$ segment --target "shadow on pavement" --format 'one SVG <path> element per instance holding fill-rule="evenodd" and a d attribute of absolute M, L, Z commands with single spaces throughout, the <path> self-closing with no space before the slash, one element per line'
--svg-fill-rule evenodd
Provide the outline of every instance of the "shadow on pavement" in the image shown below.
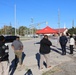
<path fill-rule="evenodd" d="M 50 49 L 58 53 L 61 54 L 62 50 L 61 48 L 58 48 L 58 47 L 53 45 L 53 47 L 55 47 L 56 49 L 53 48 Z M 68 46 L 66 46 L 66 49 L 68 49 L 66 50 L 66 53 L 70 53 L 67 50 L 69 50 L 69 47 Z M 58 49 L 56 50 L 56 49 Z M 61 51 L 61 52 L 60 51 Z"/>
<path fill-rule="evenodd" d="M 36 57 L 38 68 L 40 68 L 40 54 L 38 53 L 37 52 Z"/>
<path fill-rule="evenodd" d="M 23 62 L 23 61 L 26 55 L 23 51 L 22 53 L 22 64 Z"/>
<path fill-rule="evenodd" d="M 56 52 L 60 54 L 62 53 L 56 49 L 52 48 L 51 49 L 51 50 Z"/>
<path fill-rule="evenodd" d="M 9 68 L 10 75 L 13 75 L 16 69 L 17 65 L 16 63 L 15 65 L 15 59 L 13 59 Z"/>
<path fill-rule="evenodd" d="M 40 54 L 38 52 L 36 55 L 37 64 L 39 69 L 40 69 Z M 43 61 L 43 64 L 46 68 L 47 66 L 47 65 L 45 61 Z"/>
<path fill-rule="evenodd" d="M 33 75 L 33 74 L 30 68 L 24 75 Z"/>
<path fill-rule="evenodd" d="M 13 59 L 9 68 L 10 75 L 14 75 L 14 73 L 17 67 L 18 61 L 18 59 L 15 55 L 15 59 Z M 22 52 L 22 64 L 23 62 L 23 61 L 26 55 L 25 56 L 24 52 Z"/>

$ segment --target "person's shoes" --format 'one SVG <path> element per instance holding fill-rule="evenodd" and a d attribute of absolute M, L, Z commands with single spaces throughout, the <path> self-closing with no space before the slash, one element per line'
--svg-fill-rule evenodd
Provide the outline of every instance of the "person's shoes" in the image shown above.
<path fill-rule="evenodd" d="M 22 66 L 20 64 L 17 68 L 18 71 L 21 71 L 22 70 Z"/>
<path fill-rule="evenodd" d="M 66 53 L 63 54 L 66 55 Z"/>
<path fill-rule="evenodd" d="M 62 55 L 66 55 L 66 53 L 62 53 Z"/>
<path fill-rule="evenodd" d="M 68 54 L 72 54 L 74 53 L 70 53 Z"/>
<path fill-rule="evenodd" d="M 73 56 L 75 54 L 72 53 L 68 53 Z"/>
<path fill-rule="evenodd" d="M 42 69 L 44 68 L 39 68 Z"/>
<path fill-rule="evenodd" d="M 43 70 L 43 68 L 40 68 L 40 70 Z"/>
<path fill-rule="evenodd" d="M 21 64 L 23 65 L 18 65 L 17 67 L 17 71 L 18 69 L 19 71 L 23 69 L 24 67 L 25 69 L 25 65 Z"/>
<path fill-rule="evenodd" d="M 60 55 L 65 55 L 63 53 Z"/>
<path fill-rule="evenodd" d="M 46 67 L 48 68 L 52 67 L 50 66 Z"/>

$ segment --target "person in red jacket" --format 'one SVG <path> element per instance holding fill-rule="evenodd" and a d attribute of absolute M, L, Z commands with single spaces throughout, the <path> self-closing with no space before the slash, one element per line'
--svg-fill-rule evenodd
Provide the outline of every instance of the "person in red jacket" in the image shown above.
<path fill-rule="evenodd" d="M 50 56 L 50 50 L 51 48 L 50 47 L 52 44 L 50 40 L 49 40 L 47 35 L 44 35 L 43 39 L 40 41 L 40 51 L 39 49 L 40 55 L 40 69 L 43 69 L 43 62 L 45 57 L 47 68 L 51 67 L 50 64 L 50 58 L 49 60 Z"/>

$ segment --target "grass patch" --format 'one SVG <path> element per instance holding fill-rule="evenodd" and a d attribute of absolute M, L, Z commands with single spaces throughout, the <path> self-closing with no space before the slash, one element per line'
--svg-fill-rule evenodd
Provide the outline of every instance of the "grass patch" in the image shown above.
<path fill-rule="evenodd" d="M 52 68 L 52 69 L 48 71 L 43 73 L 42 75 L 51 75 L 57 72 L 61 71 L 61 69 L 59 67 L 56 67 Z"/>
<path fill-rule="evenodd" d="M 28 71 L 30 69 L 26 68 L 25 71 Z"/>

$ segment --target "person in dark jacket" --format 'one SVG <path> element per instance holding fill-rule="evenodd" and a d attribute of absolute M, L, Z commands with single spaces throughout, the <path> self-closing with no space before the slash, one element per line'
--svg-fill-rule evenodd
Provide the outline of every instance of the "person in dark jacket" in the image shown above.
<path fill-rule="evenodd" d="M 67 41 L 68 41 L 66 36 L 64 34 L 63 32 L 59 39 L 60 44 L 62 49 L 62 55 L 66 55 L 66 47 Z"/>
<path fill-rule="evenodd" d="M 9 54 L 8 53 L 8 45 L 5 44 L 4 39 L 5 41 L 4 36 L 1 35 L 0 38 L 0 75 L 9 75 L 9 71 L 8 58 Z"/>
<path fill-rule="evenodd" d="M 40 69 L 43 69 L 43 62 L 45 57 L 47 68 L 51 67 L 50 64 L 50 58 L 49 60 L 50 56 L 50 47 L 52 44 L 50 40 L 49 40 L 47 35 L 44 35 L 43 39 L 40 41 L 40 51 L 39 49 L 40 55 Z"/>
<path fill-rule="evenodd" d="M 74 38 L 75 42 L 75 47 L 76 45 L 76 33 Z"/>

